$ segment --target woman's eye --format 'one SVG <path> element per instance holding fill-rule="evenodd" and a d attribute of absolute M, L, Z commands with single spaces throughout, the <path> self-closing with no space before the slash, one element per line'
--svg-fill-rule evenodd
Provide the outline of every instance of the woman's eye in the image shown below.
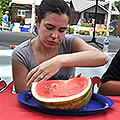
<path fill-rule="evenodd" d="M 64 30 L 59 29 L 59 31 L 63 33 L 64 32 L 66 31 Z"/>
<path fill-rule="evenodd" d="M 52 27 L 47 27 L 47 26 L 45 27 L 49 30 L 52 30 L 54 28 Z"/>

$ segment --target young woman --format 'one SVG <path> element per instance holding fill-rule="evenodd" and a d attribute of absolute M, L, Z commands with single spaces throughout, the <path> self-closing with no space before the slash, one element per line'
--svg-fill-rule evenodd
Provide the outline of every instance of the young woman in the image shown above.
<path fill-rule="evenodd" d="M 72 35 L 66 35 L 66 32 L 68 24 L 70 20 L 70 10 L 68 6 L 65 1 L 61 0 L 43 0 L 38 8 L 35 19 L 36 25 L 38 29 L 38 37 L 26 41 L 14 49 L 12 56 L 12 60 L 13 78 L 16 92 L 19 92 L 30 89 L 31 83 L 36 81 L 37 82 L 42 80 L 47 81 L 45 80 L 55 79 L 53 80 L 62 79 L 69 79 L 70 76 L 74 77 L 75 75 L 75 67 L 91 67 L 100 66 L 106 64 L 108 61 L 107 56 L 103 53 L 97 49 L 87 44 L 85 41 L 78 37 L 76 37 Z"/>

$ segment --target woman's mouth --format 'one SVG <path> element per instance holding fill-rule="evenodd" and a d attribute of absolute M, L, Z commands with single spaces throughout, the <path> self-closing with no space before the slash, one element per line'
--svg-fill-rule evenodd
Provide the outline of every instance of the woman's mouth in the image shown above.
<path fill-rule="evenodd" d="M 51 44 L 56 44 L 56 42 L 54 41 L 48 41 L 50 45 Z"/>

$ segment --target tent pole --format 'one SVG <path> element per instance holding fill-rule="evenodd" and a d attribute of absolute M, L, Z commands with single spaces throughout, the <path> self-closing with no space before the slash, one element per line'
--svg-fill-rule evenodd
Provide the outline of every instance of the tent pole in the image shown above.
<path fill-rule="evenodd" d="M 95 12 L 95 16 L 94 27 L 93 36 L 92 40 L 87 42 L 87 43 L 91 43 L 92 42 L 96 44 L 96 45 L 102 49 L 103 48 L 103 44 L 100 43 L 96 41 L 95 32 L 96 22 L 97 16 L 97 12 L 98 0 L 96 0 Z"/>

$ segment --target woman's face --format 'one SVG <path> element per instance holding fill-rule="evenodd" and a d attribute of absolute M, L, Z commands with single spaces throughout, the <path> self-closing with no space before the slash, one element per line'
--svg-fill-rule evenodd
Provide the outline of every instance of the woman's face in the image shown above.
<path fill-rule="evenodd" d="M 50 48 L 50 49 L 55 47 L 61 43 L 66 33 L 67 27 L 69 21 L 69 17 L 65 14 L 59 15 L 55 13 L 53 13 L 49 14 L 51 13 L 47 14 L 45 18 L 41 20 L 41 23 L 37 23 L 36 25 L 38 28 L 38 37 L 41 43 L 48 48 Z"/>

